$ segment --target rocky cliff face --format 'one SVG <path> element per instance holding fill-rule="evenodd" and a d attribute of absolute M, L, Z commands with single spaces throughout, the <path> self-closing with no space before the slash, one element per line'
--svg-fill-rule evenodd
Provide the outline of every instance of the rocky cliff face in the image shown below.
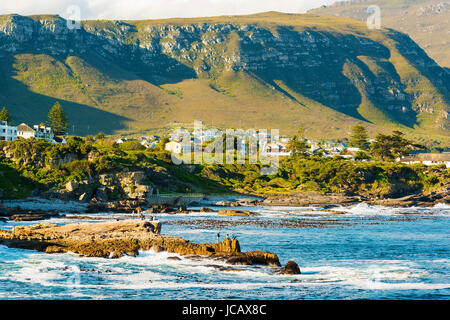
<path fill-rule="evenodd" d="M 450 40 L 448 36 L 448 22 L 450 18 L 450 1 L 446 0 L 399 0 L 395 1 L 389 0 L 350 0 L 346 1 L 339 1 L 330 6 L 324 6 L 320 8 L 311 10 L 310 13 L 315 14 L 322 15 L 346 17 L 363 21 L 366 21 L 369 16 L 368 7 L 376 4 L 381 9 L 381 21 L 382 25 L 408 34 L 435 60 L 443 67 L 450 67 Z"/>
<path fill-rule="evenodd" d="M 86 57 L 94 55 L 132 72 L 140 78 L 156 86 L 179 82 L 189 79 L 207 79 L 211 81 L 211 88 L 222 93 L 228 90 L 214 86 L 215 81 L 229 74 L 245 73 L 300 106 L 305 106 L 304 102 L 312 100 L 348 116 L 377 123 L 393 122 L 412 127 L 416 125 L 426 128 L 448 130 L 450 75 L 427 56 L 423 50 L 406 35 L 391 30 L 369 31 L 360 24 L 338 20 L 325 23 L 316 17 L 306 24 L 302 16 L 290 17 L 287 22 L 280 22 L 280 15 L 232 22 L 216 21 L 166 21 L 159 23 L 148 21 L 133 22 L 113 21 L 86 21 L 80 30 L 69 30 L 66 20 L 56 17 L 27 17 L 12 15 L 0 17 L 0 55 L 5 56 L 23 53 L 44 54 L 62 61 L 69 56 Z M 80 79 L 82 89 L 89 93 L 91 84 L 72 70 L 72 76 Z M 156 103 L 172 105 L 170 101 Z M 226 92 L 230 97 L 234 92 Z"/>

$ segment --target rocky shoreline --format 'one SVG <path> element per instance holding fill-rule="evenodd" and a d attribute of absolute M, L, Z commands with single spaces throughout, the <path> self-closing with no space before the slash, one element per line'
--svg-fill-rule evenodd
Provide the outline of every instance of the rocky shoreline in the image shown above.
<path fill-rule="evenodd" d="M 337 206 L 348 206 L 360 203 L 366 203 L 372 205 L 380 205 L 390 207 L 410 207 L 414 206 L 425 207 L 432 207 L 439 203 L 450 204 L 450 184 L 440 190 L 427 193 L 421 193 L 395 198 L 384 198 L 361 196 L 357 195 L 353 196 L 338 194 L 326 195 L 310 192 L 296 192 L 284 194 L 275 194 L 268 196 L 265 200 L 260 202 L 259 205 L 270 206 L 290 206 L 294 207 L 299 206 L 313 206 L 325 208 L 329 208 Z"/>
<path fill-rule="evenodd" d="M 128 220 L 110 222 L 71 224 L 60 226 L 49 224 L 43 224 L 27 226 L 17 226 L 10 230 L 0 230 L 0 244 L 13 248 L 28 249 L 48 253 L 62 253 L 71 252 L 87 257 L 119 258 L 125 255 L 137 257 L 139 250 L 153 250 L 157 252 L 165 251 L 196 259 L 212 259 L 232 265 L 262 265 L 276 268 L 275 272 L 290 274 L 297 274 L 301 272 L 295 262 L 290 262 L 282 269 L 277 255 L 269 252 L 257 251 L 242 252 L 238 240 L 234 239 L 226 239 L 221 242 L 196 244 L 182 238 L 164 235 L 160 234 L 161 224 L 156 221 L 145 221 Z"/>
<path fill-rule="evenodd" d="M 283 194 L 273 194 L 264 199 L 235 197 L 217 201 L 209 201 L 207 196 L 200 202 L 190 204 L 201 209 L 188 208 L 184 205 L 175 206 L 173 203 L 167 204 L 150 205 L 145 199 L 132 199 L 104 202 L 92 201 L 88 203 L 79 202 L 83 207 L 78 213 L 94 214 L 107 212 L 132 214 L 142 209 L 148 214 L 170 214 L 209 213 L 217 211 L 217 215 L 228 216 L 237 216 L 250 217 L 258 214 L 245 210 L 240 210 L 240 207 L 271 206 L 300 207 L 315 207 L 326 209 L 355 205 L 359 203 L 366 203 L 370 205 L 377 205 L 402 208 L 411 207 L 432 207 L 438 204 L 450 204 L 450 187 L 426 194 L 422 193 L 398 198 L 371 198 L 360 196 L 352 196 L 336 194 L 332 195 L 325 195 L 317 193 L 296 192 Z M 66 215 L 56 208 L 47 208 L 41 209 L 37 208 L 29 209 L 23 208 L 19 205 L 6 207 L 0 204 L 0 222 L 13 221 L 39 221 L 57 217 L 62 218 Z M 53 199 L 45 199 L 51 202 Z M 230 206 L 235 210 L 229 210 Z"/>

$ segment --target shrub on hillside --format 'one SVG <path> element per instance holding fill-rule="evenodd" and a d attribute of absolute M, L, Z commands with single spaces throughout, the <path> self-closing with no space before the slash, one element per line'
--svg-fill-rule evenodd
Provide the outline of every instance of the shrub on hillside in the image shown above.
<path fill-rule="evenodd" d="M 142 145 L 142 144 L 137 141 L 126 141 L 118 145 L 119 149 L 123 151 L 138 151 L 147 149 Z"/>

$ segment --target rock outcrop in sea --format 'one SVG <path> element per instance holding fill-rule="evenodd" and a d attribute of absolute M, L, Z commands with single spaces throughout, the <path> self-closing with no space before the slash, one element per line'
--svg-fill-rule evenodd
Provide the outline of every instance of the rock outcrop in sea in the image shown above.
<path fill-rule="evenodd" d="M 258 251 L 242 252 L 238 240 L 234 239 L 226 239 L 221 242 L 196 244 L 184 239 L 160 234 L 161 224 L 155 221 L 146 222 L 146 221 L 127 220 L 101 223 L 93 223 L 71 224 L 60 226 L 52 224 L 43 224 L 27 226 L 15 226 L 12 231 L 0 230 L 0 244 L 15 248 L 35 250 L 48 253 L 60 253 L 71 252 L 88 257 L 118 258 L 124 255 L 137 256 L 140 250 L 153 250 L 157 252 L 165 251 L 185 256 L 203 256 L 221 260 L 229 264 L 244 265 L 265 265 L 275 267 L 281 266 L 277 255 L 269 252 Z"/>

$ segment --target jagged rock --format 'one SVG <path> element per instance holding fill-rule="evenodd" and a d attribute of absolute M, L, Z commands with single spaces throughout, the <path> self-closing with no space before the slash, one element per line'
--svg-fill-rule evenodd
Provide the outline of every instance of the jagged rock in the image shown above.
<path fill-rule="evenodd" d="M 50 224 L 43 224 L 28 226 L 15 226 L 12 231 L 0 230 L 0 243 L 9 247 L 36 250 L 49 253 L 72 252 L 88 257 L 118 258 L 125 254 L 134 255 L 140 250 L 148 250 L 152 249 L 157 252 L 164 251 L 187 256 L 199 256 L 220 257 L 224 259 L 234 259 L 234 264 L 254 264 L 279 265 L 278 257 L 274 254 L 267 252 L 254 251 L 245 253 L 241 252 L 239 242 L 235 239 L 228 239 L 218 243 L 211 243 L 197 244 L 181 238 L 163 235 L 153 232 L 148 232 L 149 225 L 153 225 L 154 230 L 160 230 L 160 222 L 138 222 L 134 220 L 99 223 L 72 224 L 61 226 Z"/>
<path fill-rule="evenodd" d="M 174 209 L 174 207 L 170 205 L 164 204 L 160 204 L 162 205 L 154 205 L 145 212 L 148 213 L 165 213 L 170 214 L 185 213 L 189 213 L 186 208 L 185 206 L 181 206 L 177 209 Z"/>
<path fill-rule="evenodd" d="M 281 265 L 279 259 L 277 255 L 269 252 L 257 251 L 250 251 L 243 255 L 241 254 L 237 254 L 227 259 L 225 262 L 234 265 L 266 265 L 276 267 L 280 267 Z"/>
<path fill-rule="evenodd" d="M 200 212 L 209 213 L 214 212 L 214 210 L 209 208 L 202 207 L 200 210 Z"/>
<path fill-rule="evenodd" d="M 66 186 L 66 190 L 70 192 L 72 192 L 79 188 L 80 185 L 79 182 L 75 181 L 71 181 L 67 182 Z"/>

